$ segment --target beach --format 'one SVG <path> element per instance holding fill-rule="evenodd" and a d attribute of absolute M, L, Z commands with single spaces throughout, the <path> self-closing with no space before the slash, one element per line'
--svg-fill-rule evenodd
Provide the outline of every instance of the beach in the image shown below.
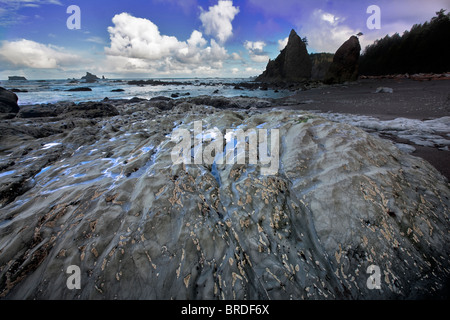
<path fill-rule="evenodd" d="M 22 105 L 19 112 L 0 121 L 0 178 L 2 182 L 0 192 L 0 297 L 7 299 L 398 299 L 440 298 L 448 294 L 449 265 L 448 238 L 450 195 L 449 181 L 445 176 L 448 156 L 449 128 L 448 86 L 446 81 L 423 83 L 407 81 L 361 80 L 341 85 L 316 85 L 308 91 L 300 88 L 279 99 L 241 96 L 197 95 L 191 90 L 190 95 L 139 97 L 77 102 L 66 101 L 36 105 Z M 373 265 L 382 267 L 383 290 L 373 290 L 367 284 L 367 269 Z M 66 284 L 68 266 L 76 266 L 81 269 L 80 290 L 71 290 Z M 230 135 L 228 129 L 237 136 L 247 133 L 241 141 L 246 148 L 238 150 L 239 140 L 223 141 Z M 182 133 L 189 136 L 187 152 L 178 157 L 186 148 L 179 140 Z M 251 153 L 253 140 L 266 147 L 258 147 L 254 162 Z M 234 156 L 222 162 L 227 147 L 232 147 Z M 375 93 L 379 87 L 392 88 L 392 93 Z M 278 89 L 268 87 L 261 90 L 268 94 Z"/>
<path fill-rule="evenodd" d="M 414 120 L 409 125 L 407 120 L 402 123 L 404 127 L 420 125 L 420 122 L 433 119 L 441 119 L 445 125 L 439 134 L 445 140 L 449 141 L 450 101 L 450 88 L 448 80 L 425 81 L 417 81 L 399 78 L 400 79 L 365 79 L 353 84 L 323 87 L 301 92 L 295 95 L 280 99 L 286 109 L 303 110 L 313 110 L 323 113 L 332 113 L 358 115 L 374 118 L 371 122 L 379 121 L 381 122 L 390 121 L 401 118 Z M 388 130 L 377 129 L 382 131 L 382 137 L 398 143 L 412 145 L 414 149 L 411 154 L 423 158 L 431 163 L 450 180 L 450 154 L 448 142 L 442 145 L 436 144 L 417 144 Z M 375 126 L 363 123 L 364 118 L 359 121 L 361 126 L 369 131 L 377 131 Z M 391 88 L 394 93 L 375 93 L 378 88 Z M 349 122 L 358 123 L 357 119 L 350 117 Z"/>

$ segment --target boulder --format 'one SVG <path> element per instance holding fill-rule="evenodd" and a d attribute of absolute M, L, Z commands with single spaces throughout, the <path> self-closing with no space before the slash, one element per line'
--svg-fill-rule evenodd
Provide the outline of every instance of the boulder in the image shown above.
<path fill-rule="evenodd" d="M 256 81 L 266 82 L 283 81 L 281 80 L 292 82 L 300 82 L 311 78 L 312 63 L 308 54 L 305 44 L 293 29 L 290 34 L 287 46 L 283 49 L 275 60 L 269 60 L 265 71 L 260 76 L 256 78 Z"/>
<path fill-rule="evenodd" d="M 66 90 L 71 92 L 84 91 L 92 91 L 92 89 L 88 87 L 76 87 L 78 88 L 73 88 Z"/>
<path fill-rule="evenodd" d="M 88 102 L 66 107 L 64 113 L 67 117 L 74 118 L 76 117 L 81 118 L 98 118 L 115 116 L 119 114 L 119 113 L 115 107 L 107 103 L 97 102 Z"/>
<path fill-rule="evenodd" d="M 358 63 L 360 55 L 361 47 L 358 38 L 355 36 L 351 36 L 336 52 L 334 56 L 333 61 L 329 68 L 325 77 L 324 82 L 328 84 L 337 83 L 342 83 L 346 81 L 356 81 L 358 77 Z"/>
<path fill-rule="evenodd" d="M 17 95 L 13 92 L 5 89 L 6 88 L 0 87 L 0 113 L 10 113 L 14 114 L 18 113 L 20 109 L 17 103 L 18 99 Z"/>
<path fill-rule="evenodd" d="M 55 117 L 62 113 L 63 111 L 62 109 L 57 107 L 57 106 L 50 104 L 46 105 L 36 105 L 22 106 L 22 107 L 17 115 L 18 118 L 34 118 L 51 117 Z"/>

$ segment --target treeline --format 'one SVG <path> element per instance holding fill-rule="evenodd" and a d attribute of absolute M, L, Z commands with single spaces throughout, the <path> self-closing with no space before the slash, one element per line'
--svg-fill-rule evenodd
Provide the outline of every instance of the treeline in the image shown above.
<path fill-rule="evenodd" d="M 430 21 L 423 24 L 417 24 L 412 27 L 410 31 L 405 31 L 402 37 L 397 33 L 392 36 L 387 36 L 366 47 L 360 59 L 359 68 L 360 75 L 374 75 L 428 73 L 441 73 L 450 71 L 450 13 L 445 14 L 446 10 L 442 9 Z"/>

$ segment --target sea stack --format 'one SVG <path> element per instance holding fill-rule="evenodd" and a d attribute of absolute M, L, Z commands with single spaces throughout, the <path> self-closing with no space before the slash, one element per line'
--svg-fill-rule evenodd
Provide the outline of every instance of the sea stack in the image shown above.
<path fill-rule="evenodd" d="M 10 81 L 26 81 L 27 79 L 25 77 L 21 76 L 9 76 L 8 79 Z"/>
<path fill-rule="evenodd" d="M 265 71 L 261 75 L 256 78 L 256 81 L 267 82 L 285 81 L 292 82 L 300 82 L 311 78 L 312 63 L 308 54 L 305 44 L 293 29 L 291 31 L 286 47 L 283 49 L 275 60 L 269 60 Z"/>
<path fill-rule="evenodd" d="M 81 78 L 81 80 L 85 80 L 86 83 L 93 83 L 100 79 L 101 78 L 99 78 L 95 75 L 88 72 L 87 71 L 86 75 Z"/>
<path fill-rule="evenodd" d="M 328 84 L 338 83 L 342 83 L 346 81 L 356 81 L 358 77 L 358 64 L 360 55 L 361 47 L 358 38 L 355 36 L 351 36 L 347 41 L 343 43 L 339 49 L 335 53 L 332 64 L 331 64 L 325 77 L 324 82 Z"/>

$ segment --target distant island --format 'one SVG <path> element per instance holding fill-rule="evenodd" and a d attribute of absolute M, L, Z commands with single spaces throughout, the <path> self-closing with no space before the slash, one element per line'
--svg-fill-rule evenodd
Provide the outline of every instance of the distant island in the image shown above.
<path fill-rule="evenodd" d="M 27 79 L 25 77 L 21 76 L 9 76 L 8 79 L 10 81 L 22 81 L 20 80 L 24 81 L 24 80 L 26 81 Z"/>
<path fill-rule="evenodd" d="M 88 72 L 87 71 L 86 75 L 81 78 L 81 80 L 85 80 L 86 83 L 92 83 L 98 81 L 96 80 L 100 80 L 100 78 L 99 78 L 95 75 Z"/>

